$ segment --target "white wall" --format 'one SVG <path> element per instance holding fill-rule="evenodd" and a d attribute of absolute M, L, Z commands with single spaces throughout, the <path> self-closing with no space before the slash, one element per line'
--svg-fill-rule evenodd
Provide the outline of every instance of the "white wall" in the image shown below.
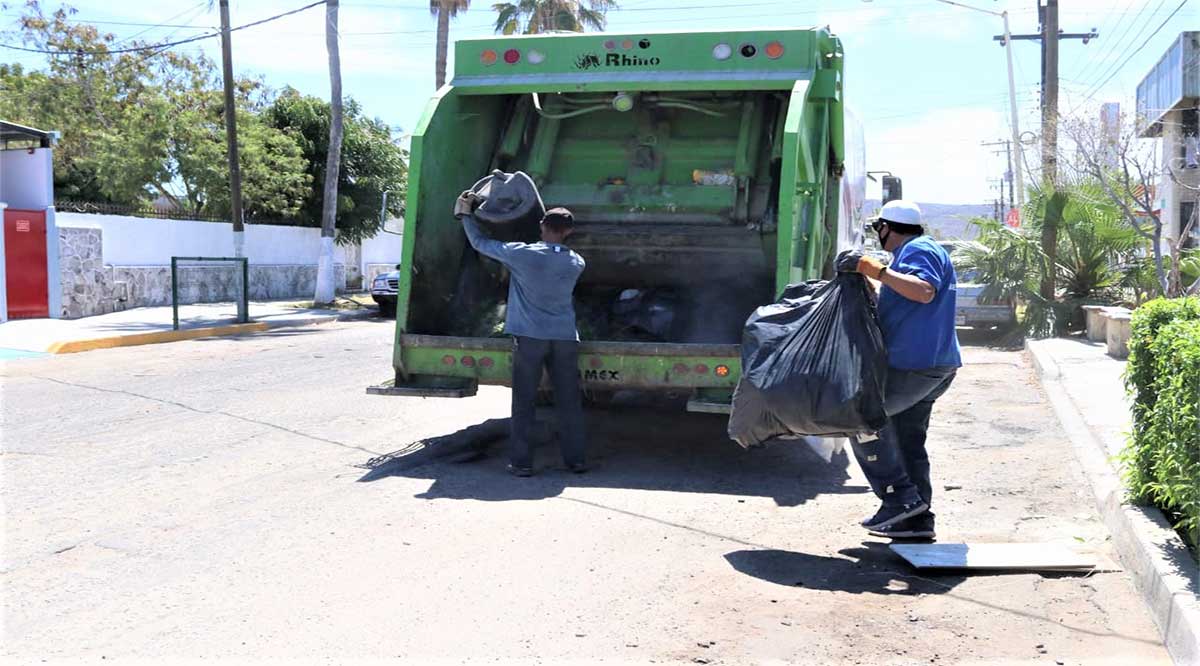
<path fill-rule="evenodd" d="M 103 230 L 103 259 L 105 264 L 116 266 L 149 266 L 170 264 L 170 256 L 232 257 L 234 252 L 232 227 L 230 223 L 141 218 L 126 216 L 57 212 L 58 227 L 99 228 Z M 245 252 L 250 264 L 316 264 L 319 250 L 320 229 L 314 228 L 247 224 L 245 228 Z M 345 253 L 342 247 L 335 245 L 335 263 L 345 263 Z"/>
<path fill-rule="evenodd" d="M 25 149 L 0 151 L 0 201 L 7 203 L 10 209 L 42 210 L 53 204 L 53 187 L 52 148 L 36 148 L 31 151 Z"/>
<path fill-rule="evenodd" d="M 402 257 L 403 245 L 402 236 L 392 233 L 381 231 L 375 237 L 362 241 L 362 269 L 364 276 L 366 272 L 366 266 L 370 264 L 387 264 L 394 265 L 400 263 Z"/>

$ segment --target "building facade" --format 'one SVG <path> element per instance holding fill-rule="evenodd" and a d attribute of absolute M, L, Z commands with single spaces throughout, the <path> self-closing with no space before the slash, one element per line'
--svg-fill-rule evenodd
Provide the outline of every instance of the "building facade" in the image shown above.
<path fill-rule="evenodd" d="M 1139 135 L 1144 138 L 1160 138 L 1160 175 L 1156 196 L 1166 239 L 1172 246 L 1184 233 L 1183 248 L 1200 248 L 1200 221 L 1196 220 L 1200 195 L 1200 124 L 1197 119 L 1200 102 L 1200 31 L 1188 31 L 1179 34 L 1156 64 L 1138 85 L 1136 94 Z"/>

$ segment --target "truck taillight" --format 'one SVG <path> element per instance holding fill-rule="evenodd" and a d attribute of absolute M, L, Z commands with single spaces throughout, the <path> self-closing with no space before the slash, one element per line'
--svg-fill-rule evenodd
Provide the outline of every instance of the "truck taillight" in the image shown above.
<path fill-rule="evenodd" d="M 771 41 L 765 47 L 764 52 L 769 59 L 779 59 L 784 53 L 784 47 L 782 43 L 778 41 Z"/>
<path fill-rule="evenodd" d="M 480 60 L 483 65 L 492 65 L 497 61 L 498 57 L 497 52 L 492 49 L 486 49 L 480 53 Z"/>
<path fill-rule="evenodd" d="M 494 363 L 493 359 L 489 357 L 483 357 L 479 359 L 479 366 L 485 369 L 493 367 Z"/>
<path fill-rule="evenodd" d="M 462 366 L 467 367 L 475 367 L 476 359 L 472 356 L 466 355 L 461 358 L 460 362 Z"/>
<path fill-rule="evenodd" d="M 732 47 L 726 43 L 719 43 L 713 47 L 712 54 L 715 59 L 720 61 L 727 60 L 732 54 Z"/>
<path fill-rule="evenodd" d="M 503 58 L 505 62 L 509 64 L 513 64 L 517 63 L 521 59 L 521 55 L 519 51 L 515 49 L 509 49 L 504 52 Z"/>
<path fill-rule="evenodd" d="M 455 357 L 451 355 L 446 355 L 442 357 L 442 363 L 445 365 L 454 365 L 456 361 Z"/>
<path fill-rule="evenodd" d="M 541 52 L 536 50 L 530 50 L 526 55 L 526 59 L 529 63 L 534 65 L 542 63 L 545 59 L 545 55 Z"/>
<path fill-rule="evenodd" d="M 720 377 L 725 377 L 729 375 L 730 370 L 728 366 L 724 365 L 718 365 L 715 369 L 715 374 Z"/>

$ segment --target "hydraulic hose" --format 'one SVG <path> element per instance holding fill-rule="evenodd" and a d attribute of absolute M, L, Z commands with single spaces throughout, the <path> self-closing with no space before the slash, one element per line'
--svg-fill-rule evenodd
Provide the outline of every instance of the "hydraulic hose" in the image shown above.
<path fill-rule="evenodd" d="M 598 111 L 612 109 L 611 105 L 607 104 L 592 106 L 561 113 L 549 113 L 543 110 L 537 93 L 532 93 L 534 107 L 538 114 L 543 117 L 549 119 L 564 119 L 579 116 Z"/>

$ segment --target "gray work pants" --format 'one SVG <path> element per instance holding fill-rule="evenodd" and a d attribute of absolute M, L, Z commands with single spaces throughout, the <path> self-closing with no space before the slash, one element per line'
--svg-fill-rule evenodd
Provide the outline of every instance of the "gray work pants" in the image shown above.
<path fill-rule="evenodd" d="M 852 449 L 874 493 L 885 503 L 909 504 L 921 500 L 932 506 L 932 486 L 930 476 L 930 465 L 925 444 L 932 409 L 935 401 L 944 394 L 953 381 L 957 369 L 952 367 L 912 371 L 889 368 L 886 386 L 885 411 L 889 417 L 886 425 L 878 432 L 878 439 L 860 444 L 857 438 L 851 438 Z"/>
<path fill-rule="evenodd" d="M 548 372 L 553 390 L 559 429 L 561 454 L 566 465 L 584 465 L 585 459 L 586 439 L 578 372 L 578 341 L 545 340 L 517 335 L 514 339 L 510 449 L 510 462 L 514 467 L 532 468 L 533 457 L 530 436 L 535 420 L 536 397 L 544 366 Z"/>

